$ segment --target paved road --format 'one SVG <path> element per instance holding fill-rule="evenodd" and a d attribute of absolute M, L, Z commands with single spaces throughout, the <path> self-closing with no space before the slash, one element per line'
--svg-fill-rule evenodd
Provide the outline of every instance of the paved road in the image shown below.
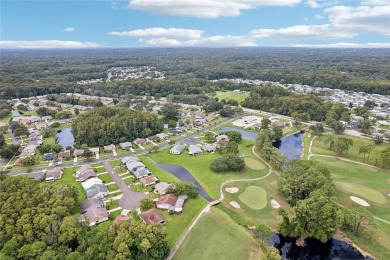
<path fill-rule="evenodd" d="M 118 159 L 123 158 L 127 156 L 136 156 L 142 154 L 147 153 L 147 150 L 140 150 L 132 152 L 117 155 L 117 156 L 110 155 L 112 156 L 110 156 L 97 159 L 93 159 L 81 161 L 78 162 L 78 166 L 79 166 L 92 163 L 101 162 Z M 198 131 L 195 129 L 193 133 L 189 133 L 189 134 L 183 137 L 181 137 L 175 140 L 177 142 L 181 142 L 188 138 L 194 137 L 195 136 L 219 125 L 223 124 L 232 119 L 237 117 L 232 117 L 228 118 L 224 118 L 220 120 L 220 123 L 202 128 Z M 56 166 L 36 166 L 38 167 L 33 167 L 32 170 L 34 172 L 40 171 L 47 170 L 54 168 Z M 26 169 L 20 169 L 16 170 L 12 170 L 8 175 L 12 175 L 27 174 Z M 170 145 L 166 142 L 159 144 L 159 149 L 162 149 L 169 146 Z M 63 167 L 69 167 L 73 166 L 73 162 L 64 162 L 62 166 Z"/>
<path fill-rule="evenodd" d="M 119 206 L 123 209 L 127 209 L 129 210 L 136 209 L 140 208 L 140 203 L 139 201 L 143 198 L 147 196 L 145 193 L 132 191 L 123 180 L 112 167 L 109 163 L 109 161 L 105 160 L 107 161 L 103 161 L 103 165 L 107 171 L 111 176 L 120 189 L 122 191 L 123 195 L 119 202 Z"/>

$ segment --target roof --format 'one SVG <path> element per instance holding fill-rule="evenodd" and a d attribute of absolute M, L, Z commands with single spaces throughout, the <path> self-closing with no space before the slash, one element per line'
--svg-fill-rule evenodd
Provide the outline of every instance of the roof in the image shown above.
<path fill-rule="evenodd" d="M 166 190 L 168 189 L 171 184 L 170 184 L 166 182 L 159 182 L 161 183 L 157 183 L 155 186 L 156 191 L 160 194 L 165 194 Z"/>
<path fill-rule="evenodd" d="M 59 152 L 57 156 L 60 158 L 70 157 L 70 151 L 69 150 L 65 150 L 67 151 Z"/>
<path fill-rule="evenodd" d="M 145 166 L 142 162 L 138 161 L 127 161 L 126 164 L 126 168 L 127 166 L 128 170 L 133 171 L 133 169 L 144 168 Z"/>
<path fill-rule="evenodd" d="M 43 161 L 46 161 L 53 160 L 55 156 L 55 152 L 51 152 L 53 153 L 45 153 L 42 158 Z"/>
<path fill-rule="evenodd" d="M 45 175 L 45 172 L 41 171 L 42 172 L 31 173 L 27 176 L 30 178 L 33 178 L 35 180 L 43 180 Z"/>
<path fill-rule="evenodd" d="M 101 184 L 94 184 L 88 189 L 86 191 L 87 198 L 91 198 L 100 193 L 108 193 L 108 190 L 105 185 Z"/>
<path fill-rule="evenodd" d="M 216 150 L 216 146 L 214 145 L 208 144 L 206 144 L 202 146 L 202 149 L 208 152 L 212 152 Z"/>
<path fill-rule="evenodd" d="M 122 142 L 124 143 L 119 143 L 120 147 L 123 149 L 131 148 L 132 147 L 132 143 L 130 142 Z"/>
<path fill-rule="evenodd" d="M 89 148 L 89 149 L 92 153 L 97 154 L 99 153 L 99 147 L 92 147 L 94 148 Z"/>
<path fill-rule="evenodd" d="M 138 162 L 141 160 L 137 157 L 132 157 L 126 156 L 128 157 L 124 157 L 121 161 L 123 165 L 124 164 L 132 162 Z"/>
<path fill-rule="evenodd" d="M 87 164 L 88 165 L 84 165 L 77 169 L 76 172 L 80 173 L 80 174 L 84 172 L 89 169 L 93 169 L 93 167 Z"/>
<path fill-rule="evenodd" d="M 90 169 L 89 169 L 85 171 L 80 175 L 79 179 L 80 181 L 84 181 L 91 178 L 96 177 L 97 177 L 97 175 L 94 170 Z"/>
<path fill-rule="evenodd" d="M 167 195 L 163 195 L 158 198 L 157 205 L 163 204 L 167 204 L 174 207 L 175 206 L 178 199 L 179 198 L 175 195 L 171 194 L 165 194 Z"/>
<path fill-rule="evenodd" d="M 196 145 L 190 145 L 188 151 L 189 149 L 189 153 L 192 154 L 198 153 L 202 153 L 202 151 L 200 147 Z"/>
<path fill-rule="evenodd" d="M 139 215 L 143 220 L 145 223 L 149 224 L 165 222 L 165 220 L 163 216 L 159 213 L 157 209 L 153 208 L 149 210 L 141 213 Z"/>
<path fill-rule="evenodd" d="M 178 144 L 174 146 L 171 148 L 171 151 L 176 151 L 180 153 L 184 151 L 185 147 L 184 145 Z"/>
<path fill-rule="evenodd" d="M 147 137 L 146 139 L 150 141 L 154 141 L 158 139 L 159 138 L 155 135 L 153 136 Z"/>
<path fill-rule="evenodd" d="M 50 169 L 52 170 L 47 171 L 46 175 L 46 179 L 54 178 L 55 179 L 61 178 L 62 174 L 62 172 L 61 168 L 55 167 L 57 168 Z"/>
<path fill-rule="evenodd" d="M 84 152 L 84 150 L 82 149 L 78 149 L 74 150 L 74 154 L 73 152 L 74 156 L 79 156 L 83 154 Z"/>
<path fill-rule="evenodd" d="M 147 176 L 151 173 L 147 168 L 139 168 L 134 172 L 133 173 L 136 177 L 137 178 L 141 178 Z"/>
<path fill-rule="evenodd" d="M 225 134 L 222 134 L 216 137 L 217 142 L 218 141 L 222 140 L 227 141 L 229 141 L 229 137 Z"/>
<path fill-rule="evenodd" d="M 144 186 L 146 186 L 150 184 L 154 183 L 158 180 L 155 176 L 151 175 L 140 179 L 141 184 Z"/>
<path fill-rule="evenodd" d="M 111 144 L 107 146 L 104 146 L 104 150 L 107 151 L 115 151 L 116 149 L 115 145 L 113 144 Z"/>
<path fill-rule="evenodd" d="M 80 206 L 81 212 L 85 212 L 92 207 L 96 207 L 94 208 L 100 207 L 104 207 L 104 203 L 102 199 L 94 198 L 90 198 L 81 203 Z"/>
<path fill-rule="evenodd" d="M 106 208 L 95 208 L 97 209 L 92 209 L 86 212 L 84 215 L 86 219 L 89 223 L 91 223 L 105 219 L 108 219 L 108 212 Z"/>
<path fill-rule="evenodd" d="M 146 140 L 144 139 L 138 138 L 134 140 L 134 143 L 138 144 L 142 144 L 141 145 L 146 143 Z"/>

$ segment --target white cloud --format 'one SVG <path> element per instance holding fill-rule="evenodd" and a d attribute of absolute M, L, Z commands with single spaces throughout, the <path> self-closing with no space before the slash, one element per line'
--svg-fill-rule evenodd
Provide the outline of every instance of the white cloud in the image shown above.
<path fill-rule="evenodd" d="M 87 42 L 71 41 L 49 40 L 42 40 L 38 41 L 0 41 L 0 47 L 3 48 L 89 48 L 98 47 L 99 45 L 98 43 L 94 42 Z"/>
<path fill-rule="evenodd" d="M 157 14 L 162 14 L 178 16 L 185 16 L 201 18 L 215 18 L 223 16 L 236 16 L 240 15 L 242 10 L 254 9 L 261 6 L 291 6 L 300 3 L 302 0 L 280 0 L 276 1 L 268 0 L 131 0 L 129 3 L 128 8 L 149 12 Z"/>
<path fill-rule="evenodd" d="M 320 20 L 324 18 L 325 17 L 320 14 L 316 14 L 315 17 L 317 20 Z"/>
<path fill-rule="evenodd" d="M 319 8 L 322 6 L 314 0 L 308 0 L 304 3 L 307 5 L 311 8 Z"/>
<path fill-rule="evenodd" d="M 73 27 L 68 27 L 63 30 L 66 32 L 72 32 L 76 29 Z"/>
<path fill-rule="evenodd" d="M 141 41 L 148 45 L 157 46 L 257 46 L 257 44 L 251 39 L 245 36 L 219 35 L 215 35 L 217 36 L 213 36 L 196 39 L 188 40 L 181 40 L 169 38 L 161 37 L 163 38 L 156 38 L 145 40 L 142 39 Z"/>
<path fill-rule="evenodd" d="M 298 47 L 317 48 L 390 48 L 390 43 L 365 43 L 361 44 L 357 43 L 351 43 L 339 42 L 341 43 L 323 44 L 303 44 L 291 45 L 291 47 Z"/>
<path fill-rule="evenodd" d="M 381 5 L 389 5 L 389 0 L 363 0 L 362 2 L 361 0 L 361 5 L 372 5 L 376 6 Z"/>
<path fill-rule="evenodd" d="M 385 6 L 361 6 L 357 7 L 343 6 L 337 6 L 330 8 L 326 9 L 326 12 L 329 13 L 329 20 L 333 26 L 341 30 L 359 33 L 363 32 L 384 34 L 385 35 L 390 35 L 389 25 L 390 19 L 390 5 Z"/>
<path fill-rule="evenodd" d="M 167 28 L 169 29 L 158 27 L 154 27 L 156 28 L 141 29 L 129 31 L 117 32 L 110 32 L 109 34 L 117 36 L 140 37 L 161 37 L 176 38 L 195 39 L 200 38 L 204 32 L 202 30 L 198 30 L 178 28 Z"/>

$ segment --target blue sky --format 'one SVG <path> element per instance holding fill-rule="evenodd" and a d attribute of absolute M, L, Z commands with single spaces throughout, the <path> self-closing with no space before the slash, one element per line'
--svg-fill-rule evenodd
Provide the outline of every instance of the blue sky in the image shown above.
<path fill-rule="evenodd" d="M 0 19 L 0 47 L 8 48 L 26 47 L 68 48 L 93 47 L 151 47 L 174 46 L 297 46 L 320 47 L 390 47 L 390 0 L 211 0 L 161 0 L 93 1 L 89 0 L 79 1 L 37 1 L 1 0 Z"/>

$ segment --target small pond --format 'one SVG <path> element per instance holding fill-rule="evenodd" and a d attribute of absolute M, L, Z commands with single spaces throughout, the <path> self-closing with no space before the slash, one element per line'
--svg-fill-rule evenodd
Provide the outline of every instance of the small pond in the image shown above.
<path fill-rule="evenodd" d="M 65 150 L 67 146 L 73 147 L 75 140 L 73 135 L 71 131 L 73 129 L 70 127 L 59 130 L 61 131 L 56 134 L 56 143 L 60 145 L 61 145 Z"/>
<path fill-rule="evenodd" d="M 219 129 L 219 132 L 233 131 L 237 131 L 241 133 L 242 134 L 242 138 L 248 140 L 256 140 L 257 138 L 257 134 L 258 133 L 249 131 L 238 129 L 240 128 L 228 127 L 224 127 Z"/>
<path fill-rule="evenodd" d="M 209 201 L 213 201 L 213 199 L 211 199 L 207 193 L 203 188 L 190 173 L 184 168 L 180 166 L 171 165 L 165 164 L 158 164 L 159 167 L 172 174 L 182 181 L 185 182 L 189 182 L 195 184 L 200 195 Z"/>
<path fill-rule="evenodd" d="M 332 239 L 325 243 L 320 242 L 319 240 L 306 238 L 304 246 L 298 246 L 295 244 L 296 240 L 295 238 L 283 237 L 282 235 L 274 234 L 271 239 L 268 244 L 268 245 L 276 247 L 280 252 L 283 259 L 355 259 L 370 259 L 364 257 L 353 247 L 347 243 L 336 239 Z"/>
<path fill-rule="evenodd" d="M 289 160 L 300 159 L 303 151 L 303 143 L 304 131 L 298 133 L 283 137 L 278 141 L 273 143 L 274 147 L 278 148 L 282 154 L 284 154 Z"/>

